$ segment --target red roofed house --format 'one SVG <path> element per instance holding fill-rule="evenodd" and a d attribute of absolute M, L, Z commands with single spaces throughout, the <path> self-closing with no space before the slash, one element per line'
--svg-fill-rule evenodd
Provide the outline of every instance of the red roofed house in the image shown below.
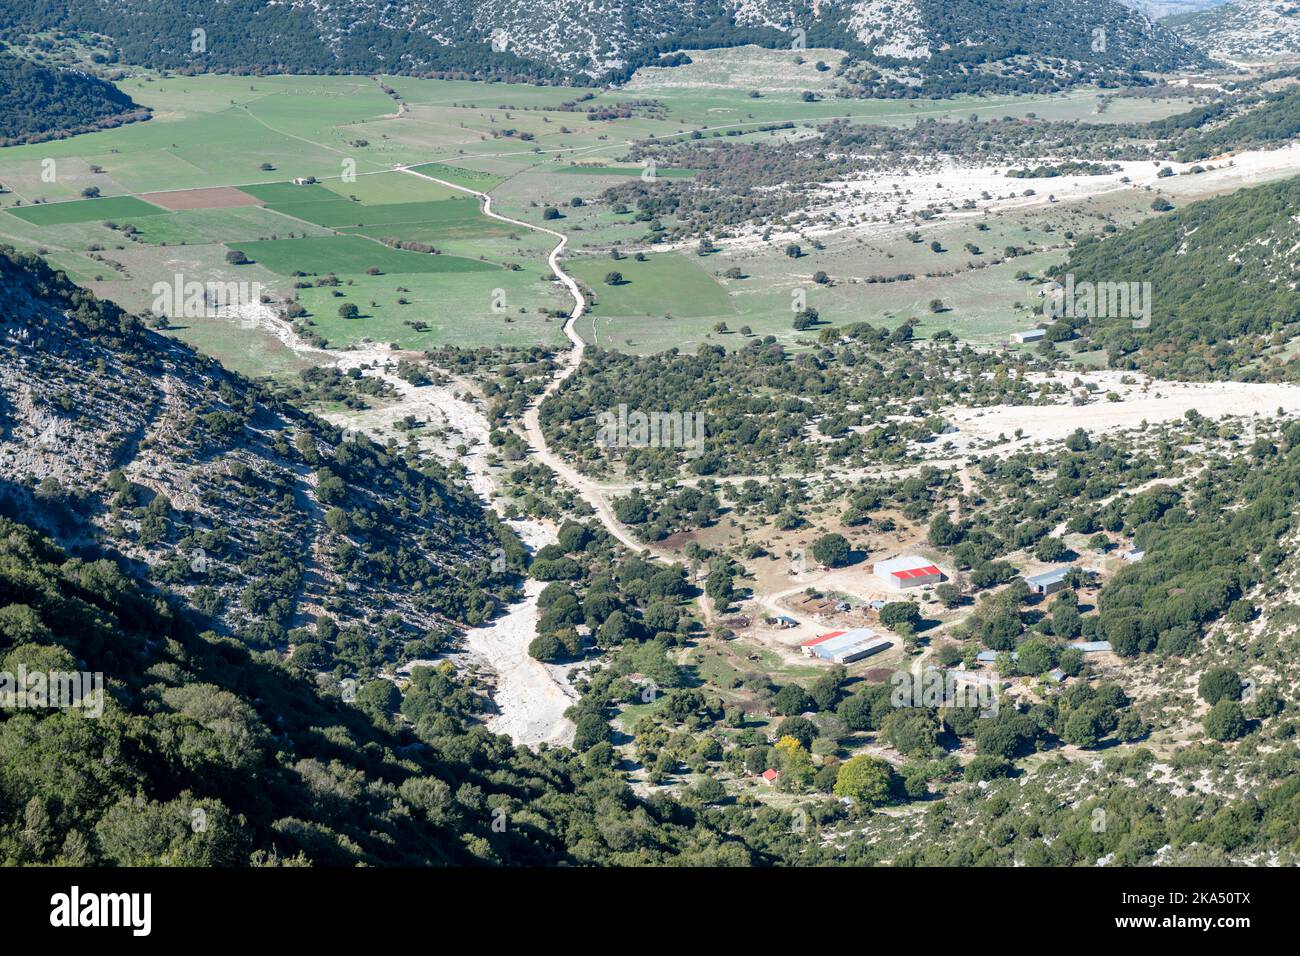
<path fill-rule="evenodd" d="M 943 580 L 943 573 L 936 565 L 921 556 L 909 555 L 874 563 L 873 572 L 878 579 L 888 587 L 899 590 L 915 587 L 936 584 Z"/>
<path fill-rule="evenodd" d="M 780 775 L 779 771 L 769 768 L 760 775 L 768 784 L 775 784 Z"/>

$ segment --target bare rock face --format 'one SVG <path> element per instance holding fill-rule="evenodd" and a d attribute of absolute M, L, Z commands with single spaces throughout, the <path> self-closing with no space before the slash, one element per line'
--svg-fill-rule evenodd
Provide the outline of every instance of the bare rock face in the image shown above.
<path fill-rule="evenodd" d="M 168 338 L 150 331 L 112 303 L 98 300 L 38 260 L 0 250 L 0 512 L 40 527 L 78 556 L 119 558 L 157 586 L 179 593 L 224 631 L 256 647 L 285 649 L 307 639 L 320 647 L 322 667 L 341 654 L 374 662 L 429 654 L 461 625 L 482 622 L 512 589 L 494 556 L 520 554 L 520 545 L 441 467 L 342 433 Z M 307 630 L 322 614 L 333 623 Z"/>

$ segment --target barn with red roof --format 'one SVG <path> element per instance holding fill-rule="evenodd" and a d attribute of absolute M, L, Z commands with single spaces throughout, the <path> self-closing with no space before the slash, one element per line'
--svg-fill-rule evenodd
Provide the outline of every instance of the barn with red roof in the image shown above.
<path fill-rule="evenodd" d="M 943 574 L 939 567 L 928 559 L 915 555 L 908 555 L 874 563 L 873 574 L 889 588 L 899 590 L 936 584 L 943 580 Z"/>

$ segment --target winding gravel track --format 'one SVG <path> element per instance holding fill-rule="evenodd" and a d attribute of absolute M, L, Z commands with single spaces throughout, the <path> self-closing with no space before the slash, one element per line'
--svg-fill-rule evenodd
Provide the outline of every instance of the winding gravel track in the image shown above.
<path fill-rule="evenodd" d="M 571 295 L 574 305 L 570 315 L 564 324 L 563 331 L 572 344 L 559 370 L 537 400 L 529 406 L 523 417 L 526 436 L 533 450 L 532 457 L 551 469 L 591 506 L 607 531 L 621 543 L 635 552 L 646 553 L 668 560 L 666 555 L 639 542 L 616 517 L 607 499 L 598 486 L 570 466 L 550 449 L 540 425 L 540 405 L 553 394 L 579 369 L 586 345 L 576 330 L 576 322 L 586 311 L 587 303 L 576 280 L 561 267 L 560 258 L 568 243 L 568 237 L 559 231 L 502 215 L 492 210 L 492 198 L 489 194 L 434 177 L 409 167 L 401 167 L 405 172 L 478 197 L 485 215 L 498 221 L 548 235 L 556 239 L 557 243 L 548 256 L 548 265 Z"/>

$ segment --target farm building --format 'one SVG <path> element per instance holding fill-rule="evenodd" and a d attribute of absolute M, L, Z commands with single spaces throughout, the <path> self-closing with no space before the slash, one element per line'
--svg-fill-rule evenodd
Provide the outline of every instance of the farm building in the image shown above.
<path fill-rule="evenodd" d="M 902 589 L 939 583 L 943 577 L 941 570 L 925 558 L 913 554 L 874 563 L 873 574 L 892 589 Z"/>
<path fill-rule="evenodd" d="M 995 689 L 1000 689 L 1004 683 L 1003 679 L 995 673 L 960 670 L 947 671 L 952 677 L 956 686 L 970 685 L 991 687 Z"/>
<path fill-rule="evenodd" d="M 770 784 L 774 784 L 779 778 L 780 772 L 774 769 L 769 768 L 760 775 L 763 780 Z"/>
<path fill-rule="evenodd" d="M 1042 340 L 1045 336 L 1045 329 L 1030 329 L 1013 333 L 1010 338 L 1011 344 L 1023 344 Z"/>
<path fill-rule="evenodd" d="M 1048 595 L 1065 588 L 1065 578 L 1075 570 L 1074 566 L 1066 566 L 1033 576 L 1029 576 L 1024 579 L 1032 592 L 1041 595 Z"/>
<path fill-rule="evenodd" d="M 790 616 L 780 615 L 776 617 L 769 619 L 769 623 L 779 628 L 784 629 L 794 628 L 799 626 L 799 622 Z"/>
<path fill-rule="evenodd" d="M 803 654 L 840 664 L 846 664 L 871 656 L 884 650 L 891 646 L 891 641 L 868 628 L 859 628 L 846 631 L 833 631 L 803 643 L 799 646 Z"/>
<path fill-rule="evenodd" d="M 1135 547 L 1121 553 L 1122 559 L 1128 562 L 1140 562 L 1146 553 L 1142 550 Z"/>
<path fill-rule="evenodd" d="M 1092 641 L 1088 642 L 1075 642 L 1068 645 L 1072 648 L 1085 653 L 1111 652 L 1112 648 L 1110 641 Z"/>
<path fill-rule="evenodd" d="M 987 650 L 978 653 L 976 660 L 981 664 L 995 663 L 1000 652 L 991 650 Z M 1018 653 L 1013 651 L 1009 653 L 1011 661 L 1018 661 Z"/>

